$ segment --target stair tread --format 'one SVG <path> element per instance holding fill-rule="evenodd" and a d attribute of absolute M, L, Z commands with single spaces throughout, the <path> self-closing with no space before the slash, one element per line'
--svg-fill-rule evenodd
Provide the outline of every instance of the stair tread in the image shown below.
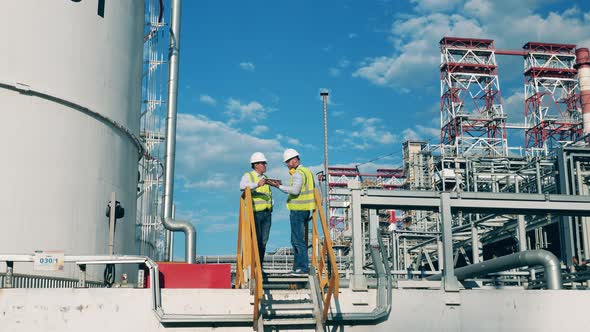
<path fill-rule="evenodd" d="M 271 303 L 266 305 L 267 310 L 268 309 L 275 310 L 281 310 L 290 309 L 294 310 L 301 309 L 313 309 L 314 307 L 313 303 L 309 302 L 295 302 L 293 303 Z"/>
<path fill-rule="evenodd" d="M 313 318 L 276 318 L 272 317 L 274 318 L 265 318 L 264 321 L 264 325 L 295 325 L 293 326 L 300 325 L 316 325 L 316 320 Z"/>
<path fill-rule="evenodd" d="M 265 299 L 263 304 L 272 306 L 277 305 L 304 305 L 312 303 L 312 299 L 308 298 L 297 298 L 293 299 L 271 299 L 273 300 Z"/>
<path fill-rule="evenodd" d="M 265 317 L 272 318 L 278 318 L 282 317 L 287 318 L 292 317 L 290 318 L 297 317 L 304 318 L 309 317 L 313 317 L 313 311 L 308 308 L 309 309 L 291 310 L 266 310 L 265 308 L 266 313 Z"/>
<path fill-rule="evenodd" d="M 306 276 L 299 277 L 293 276 L 291 276 L 277 277 L 270 276 L 263 280 L 264 283 L 277 282 L 308 282 L 308 277 Z"/>

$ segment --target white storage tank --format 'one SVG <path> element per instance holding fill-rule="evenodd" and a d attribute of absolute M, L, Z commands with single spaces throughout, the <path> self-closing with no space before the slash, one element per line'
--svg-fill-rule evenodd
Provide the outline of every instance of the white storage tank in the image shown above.
<path fill-rule="evenodd" d="M 116 224 L 115 254 L 138 254 L 135 232 L 135 222 L 139 144 L 133 139 L 139 136 L 141 94 L 144 0 L 20 0 L 2 2 L 4 33 L 0 34 L 1 55 L 0 68 L 0 109 L 3 138 L 0 171 L 2 182 L 0 186 L 0 253 L 32 253 L 36 250 L 62 250 L 67 255 L 108 254 L 109 229 L 105 211 L 111 192 L 115 192 L 125 211 L 125 217 Z M 23 273 L 24 267 L 15 267 L 15 273 Z"/>

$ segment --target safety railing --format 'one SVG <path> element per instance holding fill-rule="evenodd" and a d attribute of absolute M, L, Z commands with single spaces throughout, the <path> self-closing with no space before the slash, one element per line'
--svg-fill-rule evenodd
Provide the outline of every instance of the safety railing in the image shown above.
<path fill-rule="evenodd" d="M 62 259 L 64 264 L 75 264 L 78 268 L 78 280 L 39 275 L 20 275 L 14 273 L 14 263 L 35 263 L 37 257 L 32 254 L 13 254 L 11 255 L 0 255 L 0 263 L 5 263 L 7 271 L 2 275 L 0 288 L 96 288 L 101 286 L 101 283 L 87 280 L 87 276 L 86 267 L 92 265 L 139 264 L 137 286 L 139 288 L 144 288 L 144 271 L 143 266 L 147 267 L 150 272 L 150 283 L 158 287 L 151 287 L 154 295 L 154 310 L 159 306 L 159 287 L 155 283 L 159 279 L 154 276 L 158 274 L 157 265 L 152 260 L 145 256 L 129 256 L 125 255 L 117 256 L 98 255 L 90 256 L 74 256 L 64 255 Z"/>
<path fill-rule="evenodd" d="M 12 288 L 76 288 L 80 286 L 80 280 L 78 279 L 44 276 L 24 274 L 15 274 L 9 275 L 3 272 L 0 276 L 0 288 L 6 288 L 7 283 Z M 91 288 L 103 288 L 105 283 L 96 281 L 86 281 L 86 287 Z"/>
<path fill-rule="evenodd" d="M 322 298 L 322 322 L 326 321 L 332 297 L 338 299 L 339 287 L 339 272 L 334 252 L 332 247 L 332 243 L 329 230 L 322 206 L 320 197 L 317 189 L 315 189 L 314 198 L 317 207 L 312 214 L 312 250 L 311 265 L 314 266 L 316 271 Z M 323 235 L 323 238 L 320 238 L 317 224 L 319 219 Z"/>
<path fill-rule="evenodd" d="M 254 220 L 254 212 L 251 192 L 250 188 L 246 188 L 241 196 L 240 201 L 236 265 L 236 270 L 235 287 L 238 288 L 250 287 L 252 293 L 254 297 L 253 325 L 255 329 L 258 325 L 258 321 L 260 314 L 261 302 L 263 298 L 263 281 L 262 270 L 257 243 L 256 228 Z"/>

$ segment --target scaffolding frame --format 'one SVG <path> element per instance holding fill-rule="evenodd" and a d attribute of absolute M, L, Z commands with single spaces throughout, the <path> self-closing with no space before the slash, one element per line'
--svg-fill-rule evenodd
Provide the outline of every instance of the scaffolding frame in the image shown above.
<path fill-rule="evenodd" d="M 163 17 L 163 1 L 157 0 L 146 0 L 145 14 L 143 72 L 142 95 L 142 107 L 140 123 L 140 136 L 147 149 L 138 164 L 139 183 L 137 201 L 136 237 L 139 242 L 139 253 L 153 258 L 157 260 L 162 260 L 166 243 L 165 237 L 166 231 L 163 226 L 161 219 L 163 207 L 162 197 L 163 193 L 164 155 L 165 143 L 166 99 L 168 70 L 166 56 L 169 35 L 168 26 Z"/>

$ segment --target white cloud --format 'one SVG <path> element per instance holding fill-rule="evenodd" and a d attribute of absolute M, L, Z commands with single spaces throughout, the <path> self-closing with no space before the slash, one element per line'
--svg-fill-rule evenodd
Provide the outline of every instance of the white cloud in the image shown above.
<path fill-rule="evenodd" d="M 435 139 L 433 140 L 439 139 L 440 135 L 440 128 L 431 127 L 427 127 L 422 125 L 416 125 L 415 127 L 417 131 L 421 136 L 422 138 L 429 139 Z"/>
<path fill-rule="evenodd" d="M 250 168 L 249 157 L 255 151 L 262 151 L 269 160 L 269 167 L 277 167 L 282 164 L 281 156 L 283 148 L 278 140 L 261 138 L 243 133 L 223 122 L 212 120 L 204 116 L 180 113 L 178 117 L 177 144 L 176 160 L 177 164 L 177 176 L 185 189 L 196 188 L 201 188 L 201 194 L 207 195 L 208 190 L 215 192 L 221 190 L 231 191 L 238 190 L 238 184 L 242 174 Z"/>
<path fill-rule="evenodd" d="M 463 0 L 411 0 L 410 2 L 416 4 L 416 10 L 421 11 L 447 11 L 455 8 Z"/>
<path fill-rule="evenodd" d="M 241 68 L 246 71 L 251 71 L 251 72 L 255 70 L 255 65 L 251 62 L 242 62 L 239 64 L 240 68 Z"/>
<path fill-rule="evenodd" d="M 210 105 L 212 106 L 216 105 L 217 102 L 216 101 L 214 98 L 208 95 L 204 94 L 200 95 L 199 101 L 204 104 Z"/>
<path fill-rule="evenodd" d="M 438 143 L 440 132 L 440 128 L 428 127 L 421 125 L 417 125 L 412 128 L 407 128 L 402 131 L 403 140 L 426 140 L 436 142 Z"/>
<path fill-rule="evenodd" d="M 275 136 L 277 140 L 279 140 L 283 141 L 287 143 L 287 145 L 298 147 L 303 147 L 309 149 L 315 149 L 315 147 L 311 144 L 306 144 L 302 143 L 299 139 L 279 134 Z"/>
<path fill-rule="evenodd" d="M 503 108 L 504 112 L 508 117 L 508 122 L 516 122 L 514 123 L 524 122 L 524 93 L 522 89 L 516 91 L 511 95 L 506 98 L 503 98 L 502 103 Z"/>
<path fill-rule="evenodd" d="M 337 149 L 345 148 L 352 148 L 360 150 L 364 150 L 374 148 L 381 148 L 382 145 L 392 145 L 398 141 L 398 136 L 387 130 L 382 119 L 378 118 L 355 117 L 352 123 L 354 129 L 347 131 L 339 129 L 335 130 L 336 133 L 343 136 L 339 141 L 343 143 L 341 146 L 334 147 Z"/>
<path fill-rule="evenodd" d="M 403 139 L 406 140 L 413 140 L 420 139 L 420 137 L 414 130 L 410 128 L 406 128 L 402 133 Z"/>
<path fill-rule="evenodd" d="M 270 129 L 266 126 L 262 125 L 258 125 L 253 128 L 253 133 L 256 134 L 262 134 L 268 131 Z"/>
<path fill-rule="evenodd" d="M 458 15 L 448 15 L 435 13 L 425 16 L 419 16 L 401 19 L 394 22 L 391 32 L 391 36 L 394 46 L 393 56 L 383 56 L 366 59 L 352 76 L 364 78 L 377 85 L 396 87 L 421 87 L 425 85 L 425 81 L 431 84 L 436 83 L 438 76 L 436 69 L 439 64 L 440 58 L 437 45 L 441 38 L 446 35 L 460 36 L 471 35 L 484 35 L 483 31 L 474 20 L 468 19 Z"/>
<path fill-rule="evenodd" d="M 349 33 L 348 35 L 349 39 L 352 39 L 357 37 L 359 35 L 355 33 Z"/>
<path fill-rule="evenodd" d="M 426 86 L 436 86 L 438 82 L 437 70 L 440 61 L 438 43 L 443 36 L 483 38 L 495 39 L 496 47 L 519 49 L 528 41 L 538 41 L 590 45 L 590 13 L 583 13 L 575 7 L 567 8 L 560 12 L 539 13 L 538 8 L 544 3 L 552 0 L 535 1 L 531 0 L 516 1 L 512 0 L 452 0 L 412 0 L 416 5 L 415 10 L 421 14 L 399 14 L 393 23 L 389 36 L 392 46 L 392 54 L 366 58 L 352 76 L 364 78 L 377 85 L 398 88 L 422 88 Z"/>
<path fill-rule="evenodd" d="M 189 181 L 185 183 L 184 187 L 188 189 L 195 189 L 210 188 L 212 189 L 221 188 L 227 185 L 226 180 L 229 177 L 225 174 L 218 173 L 211 176 L 205 179 L 193 182 Z"/>
<path fill-rule="evenodd" d="M 268 113 L 272 110 L 265 107 L 257 101 L 252 101 L 248 103 L 243 103 L 239 100 L 233 98 L 229 98 L 226 104 L 226 109 L 225 114 L 230 117 L 230 124 L 243 121 L 257 122 L 266 118 Z"/>

